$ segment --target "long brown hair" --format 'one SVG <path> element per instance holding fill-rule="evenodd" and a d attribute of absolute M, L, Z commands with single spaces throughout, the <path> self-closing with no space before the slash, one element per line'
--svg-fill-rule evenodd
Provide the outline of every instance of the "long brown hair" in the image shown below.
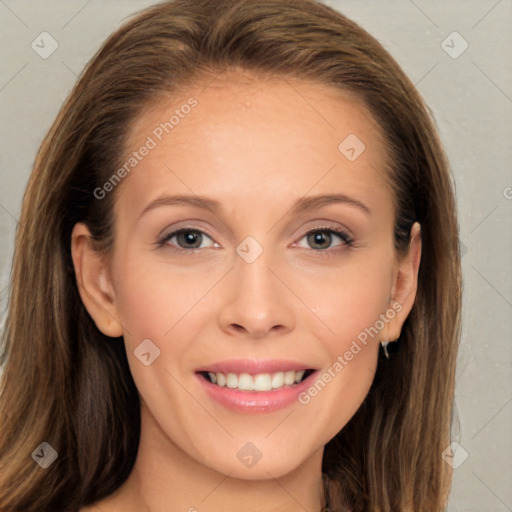
<path fill-rule="evenodd" d="M 380 354 L 376 376 L 368 396 L 352 419 L 325 447 L 323 471 L 329 485 L 333 507 L 345 502 L 355 511 L 441 511 L 445 506 L 452 474 L 440 455 L 449 444 L 456 356 L 460 332 L 461 280 L 456 206 L 449 166 L 428 107 L 396 62 L 372 36 L 336 11 L 312 0 L 175 0 L 144 10 L 111 35 L 87 66 L 40 147 L 24 198 L 16 239 L 8 313 L 2 339 L 0 403 L 0 511 L 5 512 L 75 511 L 112 493 L 125 481 L 135 462 L 140 430 L 139 399 L 129 370 L 122 338 L 111 340 L 99 331 L 80 300 L 70 253 L 70 234 L 75 222 L 86 222 L 100 250 L 108 253 L 113 238 L 112 210 L 117 190 L 100 200 L 94 194 L 119 166 L 129 130 L 137 116 L 159 96 L 236 66 L 260 76 L 291 77 L 334 86 L 353 93 L 368 107 L 385 138 L 391 163 L 387 176 L 393 186 L 396 215 L 395 242 L 397 251 L 407 250 L 411 225 L 416 220 L 422 225 L 422 252 L 416 300 L 389 361 Z M 45 470 L 35 463 L 30 454 L 44 441 L 58 452 L 57 460 Z"/>

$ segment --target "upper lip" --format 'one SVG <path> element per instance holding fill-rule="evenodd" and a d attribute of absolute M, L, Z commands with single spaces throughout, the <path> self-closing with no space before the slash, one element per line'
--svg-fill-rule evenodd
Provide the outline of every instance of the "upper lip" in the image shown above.
<path fill-rule="evenodd" d="M 276 359 L 266 360 L 244 359 L 232 359 L 208 364 L 197 369 L 196 372 L 229 373 L 241 374 L 242 373 L 254 374 L 271 373 L 282 371 L 296 371 L 314 369 L 311 365 L 291 360 Z"/>

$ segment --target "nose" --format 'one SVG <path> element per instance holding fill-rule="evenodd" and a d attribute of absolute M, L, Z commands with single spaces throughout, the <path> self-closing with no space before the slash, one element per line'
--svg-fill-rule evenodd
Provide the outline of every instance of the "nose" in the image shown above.
<path fill-rule="evenodd" d="M 265 251 L 252 263 L 247 262 L 235 254 L 234 267 L 223 284 L 224 288 L 222 296 L 226 298 L 221 304 L 218 319 L 221 329 L 233 335 L 243 336 L 251 338 L 260 338 L 276 334 L 284 334 L 291 331 L 295 328 L 296 316 L 295 309 L 299 302 L 287 286 L 278 267 L 271 262 Z"/>

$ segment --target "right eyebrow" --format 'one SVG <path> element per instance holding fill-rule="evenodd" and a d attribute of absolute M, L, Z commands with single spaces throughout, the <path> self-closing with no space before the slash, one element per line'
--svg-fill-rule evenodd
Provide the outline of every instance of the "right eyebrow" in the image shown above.
<path fill-rule="evenodd" d="M 217 201 L 208 197 L 195 195 L 178 194 L 176 195 L 164 195 L 157 198 L 148 204 L 139 215 L 139 219 L 148 212 L 160 206 L 171 206 L 180 205 L 193 206 L 195 207 L 209 210 L 215 213 L 223 210 L 222 205 Z"/>

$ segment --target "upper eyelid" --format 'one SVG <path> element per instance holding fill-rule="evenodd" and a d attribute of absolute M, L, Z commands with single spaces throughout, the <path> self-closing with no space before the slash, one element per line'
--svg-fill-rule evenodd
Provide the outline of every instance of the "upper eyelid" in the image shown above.
<path fill-rule="evenodd" d="M 343 227 L 323 225 L 320 225 L 309 228 L 301 234 L 297 240 L 297 242 L 312 232 L 321 231 L 331 231 L 334 235 L 340 237 L 344 244 L 349 242 L 345 241 L 343 237 L 335 232 L 341 232 L 349 239 L 350 243 L 354 242 L 354 238 L 350 231 Z M 167 241 L 175 236 L 179 233 L 185 231 L 194 231 L 199 232 L 209 237 L 214 243 L 218 243 L 210 233 L 204 228 L 189 226 L 184 226 L 172 230 L 168 233 L 158 238 L 158 240 Z M 194 248 L 193 250 L 197 250 L 200 248 Z"/>
<path fill-rule="evenodd" d="M 320 227 L 309 229 L 300 236 L 297 240 L 300 240 L 309 234 L 313 232 L 329 231 L 342 240 L 342 243 L 348 245 L 352 246 L 354 242 L 354 238 L 349 231 L 342 228 L 336 228 L 330 227 L 324 226 L 326 227 Z"/>
<path fill-rule="evenodd" d="M 306 223 L 311 225 L 299 236 L 303 236 L 311 231 L 322 229 L 328 229 L 334 231 L 342 231 L 353 241 L 356 237 L 354 231 L 348 227 L 344 222 L 316 218 L 318 219 L 311 219 Z M 214 240 L 214 235 L 210 232 L 209 228 L 204 226 L 204 224 L 209 225 L 199 218 L 192 218 L 177 223 L 177 227 L 173 226 L 171 231 L 168 232 L 168 234 L 185 229 L 195 230 L 204 232 Z M 228 241 L 233 244 L 237 244 L 237 240 L 232 230 L 228 228 L 226 224 L 221 221 L 221 227 L 220 231 L 222 235 L 226 237 Z M 304 217 L 301 215 L 297 220 L 297 222 L 303 223 Z M 158 234 L 156 238 L 161 239 L 167 236 L 167 235 Z M 163 233 L 168 229 L 165 228 L 159 232 Z M 296 232 L 296 228 L 292 231 Z"/>
<path fill-rule="evenodd" d="M 209 229 L 203 226 L 199 225 L 194 226 L 186 224 L 182 225 L 184 226 L 174 227 L 166 233 L 166 228 L 160 232 L 165 234 L 159 234 L 157 237 L 158 240 L 167 239 L 173 235 L 173 236 L 180 232 L 184 230 L 197 231 L 205 234 L 209 237 L 215 242 L 214 234 L 210 233 Z M 194 223 L 198 221 L 191 220 L 190 223 Z M 232 236 L 229 236 L 230 241 L 233 241 Z"/>

